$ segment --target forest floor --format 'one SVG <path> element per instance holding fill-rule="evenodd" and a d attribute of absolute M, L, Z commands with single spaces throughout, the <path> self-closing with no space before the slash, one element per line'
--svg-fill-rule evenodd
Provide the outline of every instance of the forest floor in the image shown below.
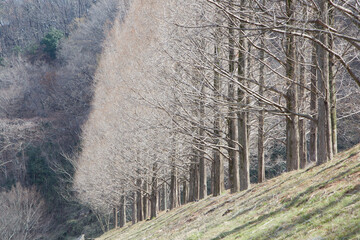
<path fill-rule="evenodd" d="M 223 195 L 216 197 L 210 196 L 203 200 L 185 205 L 171 211 L 160 213 L 156 219 L 140 222 L 134 225 L 128 224 L 124 228 L 113 230 L 101 236 L 98 240 L 162 239 L 166 240 L 225 239 L 298 239 L 304 240 L 339 239 L 360 239 L 360 144 L 355 147 L 341 153 L 332 161 L 320 166 L 313 166 L 303 170 L 287 173 L 260 184 L 254 184 L 251 189 L 235 194 L 230 194 L 226 191 Z"/>

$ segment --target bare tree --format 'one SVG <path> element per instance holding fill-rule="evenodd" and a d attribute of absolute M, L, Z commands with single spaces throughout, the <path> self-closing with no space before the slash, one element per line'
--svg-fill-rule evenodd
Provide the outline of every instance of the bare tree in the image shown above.
<path fill-rule="evenodd" d="M 33 188 L 27 189 L 23 187 L 18 183 L 8 192 L 0 192 L 0 209 L 1 213 L 0 226 L 0 233 L 3 239 L 35 239 L 46 232 L 48 225 L 49 218 L 46 213 L 46 207 L 44 201 L 38 192 Z"/>

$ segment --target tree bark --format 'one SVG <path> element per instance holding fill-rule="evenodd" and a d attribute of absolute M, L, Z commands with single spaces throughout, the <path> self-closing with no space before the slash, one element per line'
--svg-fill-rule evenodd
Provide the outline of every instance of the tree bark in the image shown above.
<path fill-rule="evenodd" d="M 206 173 L 207 173 L 206 169 L 205 154 L 205 132 L 204 134 L 205 125 L 204 121 L 205 115 L 205 104 L 204 100 L 205 92 L 205 88 L 202 83 L 201 90 L 201 96 L 199 105 L 200 111 L 200 122 L 199 137 L 200 135 L 199 153 L 200 157 L 199 162 L 199 199 L 204 199 L 207 195 L 207 177 Z"/>
<path fill-rule="evenodd" d="M 189 201 L 195 201 L 199 200 L 199 168 L 198 155 L 198 151 L 195 149 L 193 149 L 193 154 L 192 161 L 190 165 L 189 183 Z"/>
<path fill-rule="evenodd" d="M 237 92 L 238 96 L 237 100 L 239 108 L 237 112 L 237 121 L 239 149 L 239 172 L 240 190 L 242 191 L 248 189 L 250 186 L 250 174 L 249 151 L 249 137 L 248 118 L 248 113 L 244 109 L 247 104 L 247 100 L 245 92 L 241 89 L 237 87 Z M 243 84 L 245 84 L 245 79 L 247 76 L 247 71 L 248 63 L 247 59 L 246 54 L 248 50 L 248 44 L 244 32 L 245 26 L 242 22 L 240 25 L 239 39 L 238 64 L 238 81 Z M 245 7 L 245 1 L 243 0 L 241 2 L 241 7 Z"/>
<path fill-rule="evenodd" d="M 329 86 L 329 53 L 321 45 L 317 44 L 316 46 L 317 58 L 317 81 L 319 94 L 318 101 L 318 138 L 319 143 L 318 160 L 317 164 L 319 165 L 329 161 L 332 157 L 331 129 L 330 111 Z M 319 11 L 318 13 L 321 21 L 326 24 L 328 23 L 328 2 L 325 0 L 318 0 Z M 318 35 L 318 40 L 326 46 L 328 46 L 328 35 L 324 32 L 320 32 Z M 326 31 L 322 24 L 317 24 L 317 28 L 321 31 Z"/>
<path fill-rule="evenodd" d="M 116 206 L 114 209 L 113 207 L 113 212 L 114 224 L 114 228 L 115 230 L 118 226 L 118 210 Z"/>
<path fill-rule="evenodd" d="M 125 196 L 123 196 L 121 197 L 119 213 L 120 217 L 119 221 L 120 225 L 120 227 L 121 227 L 125 226 L 126 222 L 126 201 Z"/>
<path fill-rule="evenodd" d="M 137 223 L 137 207 L 136 196 L 136 192 L 133 192 L 132 199 L 133 197 L 132 206 L 132 224 L 133 224 Z"/>
<path fill-rule="evenodd" d="M 177 202 L 178 204 L 177 197 L 178 199 L 177 188 L 177 171 L 175 166 L 172 166 L 171 175 L 170 193 L 170 209 L 173 209 L 177 207 L 178 206 Z"/>
<path fill-rule="evenodd" d="M 181 186 L 180 181 L 182 180 L 178 179 L 177 186 L 177 194 L 178 192 L 177 197 L 177 202 L 178 206 L 181 206 L 181 189 L 179 188 L 181 188 L 180 184 Z"/>
<path fill-rule="evenodd" d="M 167 196 L 168 194 L 167 189 L 167 185 L 164 181 L 163 188 L 163 211 L 166 211 L 168 209 L 167 198 L 168 198 Z"/>
<path fill-rule="evenodd" d="M 232 193 L 240 191 L 239 165 L 239 147 L 237 143 L 238 139 L 238 128 L 235 103 L 235 90 L 234 83 L 229 79 L 228 88 L 228 116 L 227 120 L 228 126 L 228 144 L 229 166 L 229 176 L 230 188 Z M 235 40 L 234 23 L 234 19 L 229 18 L 229 54 L 228 58 L 229 64 L 229 74 L 234 76 L 235 66 L 235 50 L 234 46 Z M 233 9 L 233 1 L 229 0 L 229 6 L 231 12 Z"/>
<path fill-rule="evenodd" d="M 143 186 L 144 195 L 143 198 L 143 215 L 145 221 L 148 217 L 148 185 L 147 181 L 144 181 Z"/>
<path fill-rule="evenodd" d="M 224 190 L 224 163 L 223 156 L 221 152 L 221 129 L 222 123 L 221 116 L 221 112 L 216 102 L 214 104 L 214 144 L 215 148 L 213 151 L 213 164 L 212 173 L 213 177 L 212 181 L 213 187 L 213 196 L 217 196 L 221 194 Z M 220 67 L 220 28 L 216 28 L 215 31 L 214 62 L 215 66 Z M 214 96 L 217 102 L 221 100 L 221 82 L 220 75 L 215 69 L 214 74 Z M 216 22 L 220 27 L 221 23 L 218 11 L 216 14 Z"/>
<path fill-rule="evenodd" d="M 287 29 L 286 36 L 286 75 L 290 82 L 288 85 L 288 89 L 286 95 L 286 101 L 287 109 L 290 111 L 286 119 L 286 142 L 287 164 L 287 171 L 297 170 L 299 167 L 299 137 L 298 120 L 298 116 L 292 113 L 298 112 L 298 94 L 296 82 L 295 68 L 296 64 L 295 62 L 296 58 L 295 45 L 295 37 L 292 33 L 291 30 Z M 295 4 L 295 0 L 286 0 L 286 11 L 289 25 L 294 25 Z"/>
<path fill-rule="evenodd" d="M 299 119 L 299 148 L 300 164 L 300 168 L 303 169 L 306 167 L 307 161 L 307 156 L 306 135 L 305 120 L 306 119 L 303 118 Z M 305 73 L 304 58 L 301 54 L 300 57 L 299 77 L 300 79 L 299 84 L 300 82 L 299 91 L 299 99 L 300 111 L 302 112 L 306 109 L 304 108 L 305 96 L 305 91 L 303 86 L 305 86 Z"/>
<path fill-rule="evenodd" d="M 259 113 L 258 120 L 258 183 L 261 183 L 265 181 L 265 167 L 264 148 L 264 125 L 265 111 L 263 110 L 264 106 L 264 105 L 261 100 L 260 102 L 259 100 L 259 108 L 261 109 Z M 264 64 L 260 64 L 259 75 L 259 95 L 263 96 L 264 94 L 264 88 L 265 82 L 264 73 L 265 75 L 264 68 Z M 264 53 L 261 49 L 259 58 L 261 62 L 264 62 L 265 58 Z M 261 41 L 261 46 L 263 49 L 264 45 L 264 41 Z M 264 31 L 262 34 L 264 35 Z"/>
<path fill-rule="evenodd" d="M 314 43 L 313 45 L 312 56 L 311 77 L 311 83 L 310 104 L 310 108 L 311 116 L 315 119 L 317 119 L 317 68 L 317 64 L 316 47 Z M 317 161 L 317 154 L 318 138 L 317 134 L 318 130 L 317 124 L 315 121 L 311 121 L 310 124 L 310 131 L 309 152 L 309 160 L 316 163 Z"/>
<path fill-rule="evenodd" d="M 332 150 L 333 154 L 337 154 L 338 150 L 337 149 L 337 120 L 336 99 L 336 82 L 334 74 L 334 68 L 335 58 L 333 54 L 329 52 L 329 78 L 330 100 L 330 108 L 331 126 L 332 148 Z M 329 26 L 334 26 L 334 20 L 335 22 L 334 13 L 334 9 L 332 6 L 329 10 Z M 333 50 L 334 41 L 333 37 L 330 33 L 329 36 L 329 49 Z"/>
<path fill-rule="evenodd" d="M 151 212 L 150 214 L 151 218 L 156 218 L 157 216 L 157 206 L 158 202 L 157 197 L 158 193 L 158 189 L 157 184 L 158 186 L 157 171 L 157 163 L 154 163 L 153 166 L 153 175 L 151 185 Z"/>
<path fill-rule="evenodd" d="M 188 191 L 187 182 L 185 179 L 183 182 L 183 204 L 189 203 L 188 202 Z"/>
<path fill-rule="evenodd" d="M 144 220 L 143 209 L 142 193 L 141 188 L 142 190 L 142 179 L 140 178 L 137 179 L 137 184 L 136 184 L 138 189 L 137 192 L 137 220 L 140 221 Z"/>

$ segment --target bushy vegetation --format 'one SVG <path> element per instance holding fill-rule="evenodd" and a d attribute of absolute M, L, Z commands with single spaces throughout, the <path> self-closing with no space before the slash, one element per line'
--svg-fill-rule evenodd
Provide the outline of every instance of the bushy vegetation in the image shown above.
<path fill-rule="evenodd" d="M 40 42 L 44 47 L 44 51 L 51 59 L 55 59 L 56 57 L 56 53 L 58 49 L 59 43 L 60 45 L 60 40 L 64 37 L 64 33 L 54 28 L 48 32 Z"/>
<path fill-rule="evenodd" d="M 4 24 L 0 26 L 0 48 L 5 66 L 0 68 L 0 144 L 1 148 L 0 165 L 0 193 L 9 190 L 19 183 L 28 188 L 36 188 L 45 203 L 40 207 L 48 215 L 53 215 L 45 239 L 66 239 L 80 235 L 80 230 L 87 226 L 86 230 L 95 236 L 100 231 L 95 215 L 87 210 L 87 208 L 74 202 L 74 194 L 70 189 L 74 171 L 73 164 L 66 160 L 78 147 L 82 124 L 86 121 L 89 111 L 92 94 L 93 76 L 106 34 L 117 12 L 118 0 L 96 2 L 83 0 L 77 1 L 43 1 L 41 6 L 38 1 L 4 1 L 1 6 L 10 10 L 0 17 Z M 23 15 L 19 18 L 9 13 L 15 12 Z M 44 11 L 34 12 L 36 8 Z M 82 21 L 73 22 L 75 18 Z M 50 23 L 45 26 L 41 22 Z M 65 11 L 69 15 L 62 15 Z M 35 24 L 38 19 L 41 23 Z"/>
<path fill-rule="evenodd" d="M 56 198 L 59 197 L 55 189 L 58 187 L 58 180 L 56 175 L 49 165 L 50 164 L 43 155 L 43 153 L 39 147 L 30 147 L 26 150 L 26 154 L 28 158 L 26 167 L 27 173 L 27 183 L 32 186 L 36 186 L 37 189 L 39 189 L 47 201 L 51 202 L 56 202 Z"/>

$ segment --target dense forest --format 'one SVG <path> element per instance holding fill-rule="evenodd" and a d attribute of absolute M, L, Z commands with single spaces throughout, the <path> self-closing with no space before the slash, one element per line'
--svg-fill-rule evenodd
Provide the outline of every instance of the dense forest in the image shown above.
<path fill-rule="evenodd" d="M 93 78 L 102 46 L 108 31 L 116 17 L 122 18 L 120 11 L 124 14 L 125 8 L 118 9 L 118 1 L 94 1 L 90 0 L 58 1 L 51 0 L 37 1 L 18 1 L 0 1 L 0 145 L 1 149 L 0 160 L 0 203 L 1 214 L 0 233 L 1 239 L 64 239 L 68 236 L 81 234 L 82 230 L 77 225 L 78 220 L 88 215 L 89 209 L 80 205 L 72 195 L 71 188 L 72 183 L 68 177 L 73 175 L 75 169 L 66 159 L 78 150 L 82 125 L 88 117 L 93 95 Z M 85 221 L 96 222 L 96 218 L 89 216 Z M 98 227 L 96 231 L 102 231 Z"/>
<path fill-rule="evenodd" d="M 254 184 L 263 182 L 280 174 L 331 161 L 338 152 L 349 148 L 360 142 L 360 30 L 360 6 L 357 0 L 254 0 L 186 0 L 182 1 L 130 0 L 31 0 L 25 1 L 1 0 L 0 6 L 0 211 L 4 213 L 0 219 L 0 235 L 7 239 L 64 239 L 84 233 L 88 236 L 119 226 L 156 217 L 160 210 L 174 209 L 180 205 L 204 199 L 209 195 L 218 196 L 228 189 L 233 193 L 249 189 Z M 85 225 L 96 223 L 98 227 L 87 229 Z"/>

